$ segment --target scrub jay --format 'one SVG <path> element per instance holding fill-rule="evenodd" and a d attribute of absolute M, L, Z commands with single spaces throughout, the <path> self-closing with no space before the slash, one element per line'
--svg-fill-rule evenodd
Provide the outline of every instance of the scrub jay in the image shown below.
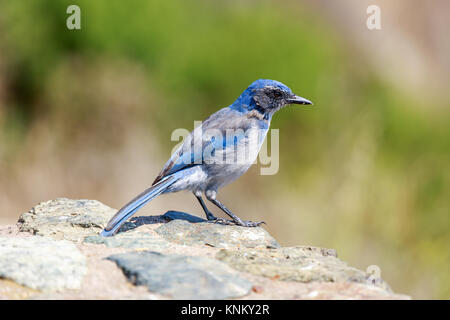
<path fill-rule="evenodd" d="M 290 88 L 278 81 L 261 79 L 252 83 L 237 99 L 233 104 L 220 110 L 213 114 L 189 134 L 167 162 L 151 186 L 128 203 L 113 216 L 101 234 L 103 236 L 111 236 L 115 234 L 124 222 L 149 201 L 161 194 L 187 190 L 192 191 L 205 212 L 208 221 L 254 228 L 264 222 L 243 221 L 222 204 L 216 197 L 218 189 L 240 177 L 255 161 L 270 125 L 271 120 L 274 113 L 289 104 L 312 105 L 311 101 L 293 94 Z M 208 209 L 202 198 L 203 192 L 207 199 L 226 213 L 233 220 L 227 220 L 215 217 Z"/>

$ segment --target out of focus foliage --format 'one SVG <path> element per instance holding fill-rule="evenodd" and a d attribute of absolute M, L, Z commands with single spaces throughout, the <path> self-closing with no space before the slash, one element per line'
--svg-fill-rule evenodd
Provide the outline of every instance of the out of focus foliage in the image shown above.
<path fill-rule="evenodd" d="M 24 0 L 19 1 L 1 1 L 0 24 L 0 116 L 1 170 L 14 170 L 18 154 L 29 152 L 34 126 L 44 124 L 58 140 L 62 152 L 85 132 L 102 147 L 114 146 L 131 126 L 152 128 L 150 139 L 160 140 L 166 154 L 173 146 L 168 139 L 173 129 L 180 127 L 192 129 L 193 120 L 202 120 L 220 107 L 228 105 L 255 79 L 268 78 L 282 81 L 299 94 L 313 101 L 315 107 L 300 109 L 290 107 L 276 115 L 271 126 L 280 129 L 280 172 L 274 177 L 253 175 L 244 179 L 240 188 L 249 192 L 256 198 L 285 193 L 279 212 L 273 211 L 279 222 L 270 231 L 287 244 L 309 243 L 337 248 L 344 258 L 362 267 L 377 263 L 396 291 L 426 298 L 450 296 L 450 235 L 449 231 L 450 185 L 450 121 L 448 105 L 442 105 L 448 96 L 424 103 L 419 92 L 410 95 L 391 88 L 358 51 L 350 47 L 327 21 L 309 8 L 288 2 L 266 1 L 137 1 L 86 0 L 82 1 Z M 81 30 L 71 31 L 66 28 L 66 7 L 74 2 L 81 7 Z M 142 97 L 133 93 L 137 86 L 143 86 L 138 92 L 150 92 Z M 237 192 L 234 196 L 244 201 L 248 194 Z M 140 121 L 134 121 L 129 114 L 137 114 Z"/>

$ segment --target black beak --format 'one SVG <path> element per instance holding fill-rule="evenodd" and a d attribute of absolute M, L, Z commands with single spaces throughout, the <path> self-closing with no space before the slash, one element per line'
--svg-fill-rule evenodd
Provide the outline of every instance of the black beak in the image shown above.
<path fill-rule="evenodd" d="M 312 105 L 314 104 L 310 101 L 302 97 L 295 95 L 291 96 L 293 97 L 287 99 L 287 102 L 290 104 L 295 104 L 308 105 Z"/>

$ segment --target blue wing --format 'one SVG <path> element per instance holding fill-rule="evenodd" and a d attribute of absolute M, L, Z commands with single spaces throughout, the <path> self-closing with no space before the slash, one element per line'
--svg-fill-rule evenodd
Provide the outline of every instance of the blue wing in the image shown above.
<path fill-rule="evenodd" d="M 185 138 L 181 146 L 174 152 L 161 171 L 153 183 L 154 184 L 160 181 L 165 177 L 185 169 L 207 162 L 215 160 L 216 154 L 224 155 L 226 152 L 221 153 L 216 151 L 223 151 L 229 148 L 235 148 L 240 140 L 246 137 L 244 130 L 246 129 L 244 121 L 249 119 L 239 112 L 230 108 L 224 108 L 213 114 Z M 244 129 L 240 131 L 234 131 L 238 133 L 234 135 L 227 134 L 227 129 L 238 129 Z"/>

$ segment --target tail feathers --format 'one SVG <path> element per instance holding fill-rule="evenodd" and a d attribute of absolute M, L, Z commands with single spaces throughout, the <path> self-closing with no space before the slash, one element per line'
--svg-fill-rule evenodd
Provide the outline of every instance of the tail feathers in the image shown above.
<path fill-rule="evenodd" d="M 126 220 L 130 217 L 143 206 L 150 201 L 159 195 L 163 192 L 171 185 L 177 180 L 174 176 L 170 176 L 155 184 L 137 196 L 123 207 L 111 218 L 106 227 L 101 233 L 101 237 L 102 236 L 106 237 L 114 235 Z"/>

